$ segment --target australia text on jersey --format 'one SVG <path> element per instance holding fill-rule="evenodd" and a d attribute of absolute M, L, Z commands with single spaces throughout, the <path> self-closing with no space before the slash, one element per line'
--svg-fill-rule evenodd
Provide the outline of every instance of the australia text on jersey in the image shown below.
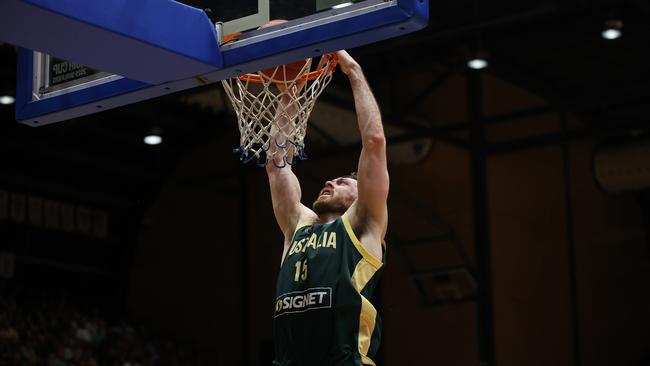
<path fill-rule="evenodd" d="M 305 237 L 299 240 L 294 241 L 288 254 L 288 256 L 298 253 L 303 253 L 310 247 L 316 250 L 320 248 L 331 248 L 336 249 L 336 240 L 337 240 L 335 231 L 324 231 L 318 235 L 314 233 L 309 237 Z"/>

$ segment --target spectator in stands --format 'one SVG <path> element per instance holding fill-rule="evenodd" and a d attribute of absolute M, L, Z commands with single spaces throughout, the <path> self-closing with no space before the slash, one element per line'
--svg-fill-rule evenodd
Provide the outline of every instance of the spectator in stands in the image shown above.
<path fill-rule="evenodd" d="M 74 306 L 64 297 L 50 293 L 39 296 L 38 292 L 29 290 L 3 291 L 3 295 L 0 299 L 0 366 L 32 365 L 37 366 L 150 366 L 198 365 L 196 359 L 177 345 L 168 341 L 161 342 L 145 328 L 135 328 L 126 320 L 110 328 L 97 309 L 84 311 Z"/>

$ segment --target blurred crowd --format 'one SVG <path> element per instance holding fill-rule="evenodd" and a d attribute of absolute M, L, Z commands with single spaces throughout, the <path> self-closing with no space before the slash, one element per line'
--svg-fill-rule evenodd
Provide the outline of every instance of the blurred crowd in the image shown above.
<path fill-rule="evenodd" d="M 198 364 L 195 354 L 175 343 L 154 334 L 142 325 L 135 326 L 124 320 L 110 322 L 97 307 L 71 300 L 63 294 L 31 289 L 3 288 L 0 298 L 0 366 L 137 366 L 161 366 L 192 365 Z"/>

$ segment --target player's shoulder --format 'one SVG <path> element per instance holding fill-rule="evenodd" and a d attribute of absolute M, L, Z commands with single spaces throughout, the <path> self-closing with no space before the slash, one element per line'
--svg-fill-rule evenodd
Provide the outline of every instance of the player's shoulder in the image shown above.
<path fill-rule="evenodd" d="M 300 214 L 299 214 L 297 219 L 296 226 L 297 226 L 303 223 L 311 223 L 318 222 L 319 220 L 319 216 L 312 210 L 301 204 L 302 208 Z"/>
<path fill-rule="evenodd" d="M 387 227 L 388 217 L 387 207 L 378 217 L 374 217 L 368 214 L 364 207 L 358 205 L 358 201 L 355 201 L 344 214 L 346 219 L 354 230 L 360 234 L 370 232 L 375 234 L 383 240 Z"/>

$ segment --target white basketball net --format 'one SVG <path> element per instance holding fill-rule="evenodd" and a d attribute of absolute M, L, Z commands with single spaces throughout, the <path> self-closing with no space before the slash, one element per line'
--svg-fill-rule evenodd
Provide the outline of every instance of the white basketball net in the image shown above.
<path fill-rule="evenodd" d="M 311 59 L 307 59 L 300 70 L 292 70 L 284 65 L 253 74 L 247 74 L 225 80 L 222 83 L 237 115 L 240 138 L 240 146 L 234 151 L 240 154 L 240 160 L 246 163 L 256 160 L 257 164 L 262 167 L 271 162 L 279 167 L 295 164 L 299 160 L 307 159 L 304 149 L 304 140 L 308 120 L 316 100 L 331 80 L 337 61 L 335 54 L 324 54 L 315 71 L 311 71 Z"/>

